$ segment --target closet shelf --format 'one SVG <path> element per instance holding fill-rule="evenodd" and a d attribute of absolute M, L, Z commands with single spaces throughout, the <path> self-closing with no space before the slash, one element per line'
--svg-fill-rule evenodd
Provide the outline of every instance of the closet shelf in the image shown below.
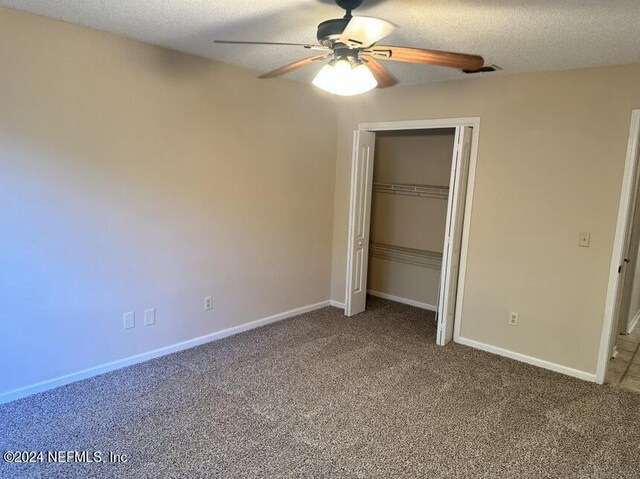
<path fill-rule="evenodd" d="M 441 269 L 442 265 L 442 253 L 419 249 L 381 243 L 371 242 L 369 246 L 369 252 L 370 256 L 388 260 L 421 266 L 434 269 Z"/>
<path fill-rule="evenodd" d="M 381 193 L 394 194 L 442 199 L 447 199 L 449 194 L 449 187 L 432 185 L 416 184 L 403 184 L 383 183 L 373 182 L 373 191 Z"/>

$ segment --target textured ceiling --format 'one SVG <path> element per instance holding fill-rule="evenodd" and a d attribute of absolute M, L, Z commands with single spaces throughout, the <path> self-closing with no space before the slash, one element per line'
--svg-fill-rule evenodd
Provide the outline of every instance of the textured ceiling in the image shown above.
<path fill-rule="evenodd" d="M 481 54 L 487 62 L 499 65 L 505 73 L 567 69 L 603 65 L 640 63 L 640 0 L 366 0 L 356 13 L 385 19 L 400 26 L 383 43 Z M 267 71 L 311 54 L 308 50 L 295 47 L 213 45 L 212 39 L 314 42 L 316 25 L 324 20 L 342 16 L 343 12 L 330 0 L 0 0 L 2 5 L 115 33 L 131 38 L 261 71 Z M 437 67 L 385 62 L 403 84 L 422 83 L 462 77 L 458 71 Z M 314 65 L 288 78 L 309 81 L 320 66 Z"/>

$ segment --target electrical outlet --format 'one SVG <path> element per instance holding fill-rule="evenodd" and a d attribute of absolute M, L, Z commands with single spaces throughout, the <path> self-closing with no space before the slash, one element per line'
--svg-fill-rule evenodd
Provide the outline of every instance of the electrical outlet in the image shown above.
<path fill-rule="evenodd" d="M 213 308 L 213 298 L 212 296 L 208 296 L 204 298 L 204 310 L 207 311 L 212 310 Z"/>
<path fill-rule="evenodd" d="M 131 311 L 133 312 L 130 312 L 124 313 L 123 317 L 124 323 L 124 329 L 130 329 L 135 327 L 135 312 Z"/>
<path fill-rule="evenodd" d="M 509 324 L 513 326 L 517 326 L 518 324 L 518 313 L 516 312 L 510 312 L 509 315 Z"/>
<path fill-rule="evenodd" d="M 155 312 L 155 308 L 151 309 L 147 309 L 145 312 L 144 317 L 144 325 L 147 326 L 155 324 L 156 316 Z"/>
<path fill-rule="evenodd" d="M 589 247 L 590 245 L 590 233 L 588 232 L 580 232 L 579 237 L 579 246 L 582 247 Z"/>

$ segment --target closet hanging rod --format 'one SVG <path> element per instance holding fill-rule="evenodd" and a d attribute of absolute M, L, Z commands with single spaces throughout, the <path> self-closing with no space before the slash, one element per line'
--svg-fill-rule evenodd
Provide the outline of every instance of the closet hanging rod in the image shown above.
<path fill-rule="evenodd" d="M 421 266 L 436 269 L 441 269 L 442 265 L 442 253 L 419 249 L 381 243 L 374 242 L 370 242 L 369 249 L 370 256 L 388 260 Z"/>
<path fill-rule="evenodd" d="M 383 183 L 375 182 L 373 184 L 373 191 L 381 193 L 394 194 L 442 199 L 448 199 L 449 192 L 449 188 L 445 186 L 418 184 Z"/>

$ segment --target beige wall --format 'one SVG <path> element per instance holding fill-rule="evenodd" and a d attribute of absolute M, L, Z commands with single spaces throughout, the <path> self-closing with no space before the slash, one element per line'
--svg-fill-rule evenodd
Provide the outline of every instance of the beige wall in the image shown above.
<path fill-rule="evenodd" d="M 254 73 L 87 29 L 6 9 L 0 9 L 0 374 L 0 392 L 162 347 L 329 298 L 335 154 L 334 113 L 313 87 L 288 81 L 259 81 Z M 157 307 L 157 324 L 151 328 L 142 325 L 143 310 Z M 123 331 L 123 312 L 136 310 L 136 329 Z M 203 298 L 211 293 L 215 299 L 214 311 L 203 312 Z"/>
<path fill-rule="evenodd" d="M 455 129 L 407 132 L 383 132 L 376 134 L 376 141 L 374 165 L 374 182 L 391 183 L 410 183 L 449 186 Z M 371 227 L 371 241 L 427 250 L 442 253 L 446 219 L 447 200 L 378 193 L 374 194 L 372 200 Z M 371 256 L 369 260 L 368 289 L 432 305 L 437 305 L 440 270 L 416 265 L 396 262 Z"/>
<path fill-rule="evenodd" d="M 427 309 L 435 309 L 437 305 L 440 275 L 440 270 L 411 264 L 374 257 L 370 257 L 368 268 L 368 282 L 367 286 L 370 291 L 383 293 L 405 299 L 419 302 L 431 306 Z"/>
<path fill-rule="evenodd" d="M 453 146 L 455 133 L 455 129 L 436 129 L 432 130 L 417 130 L 386 132 L 377 132 L 375 148 L 374 181 L 439 185 L 440 186 L 449 186 Z"/>
<path fill-rule="evenodd" d="M 352 135 L 359 122 L 480 116 L 481 124 L 462 318 L 461 336 L 587 372 L 595 373 L 618 203 L 632 108 L 640 108 L 640 64 L 564 72 L 514 75 L 391 89 L 346 101 L 339 128 L 333 248 L 332 298 L 340 302 L 344 297 L 348 196 Z M 578 248 L 578 236 L 580 231 L 591 231 L 591 248 Z M 507 323 L 509 311 L 520 312 L 519 327 L 512 327 Z"/>

